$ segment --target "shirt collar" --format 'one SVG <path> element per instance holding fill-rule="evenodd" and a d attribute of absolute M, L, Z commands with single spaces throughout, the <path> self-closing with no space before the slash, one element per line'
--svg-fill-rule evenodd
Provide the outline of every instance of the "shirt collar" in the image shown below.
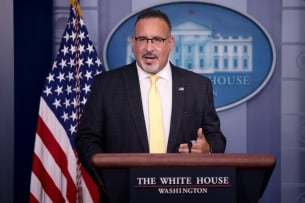
<path fill-rule="evenodd" d="M 159 72 L 156 74 L 161 78 L 162 78 L 166 80 L 170 80 L 171 76 L 171 67 L 169 61 L 168 61 L 163 69 Z M 141 68 L 140 67 L 138 64 L 139 63 L 136 63 L 139 79 L 140 81 L 144 79 L 149 78 L 152 74 L 146 72 Z"/>

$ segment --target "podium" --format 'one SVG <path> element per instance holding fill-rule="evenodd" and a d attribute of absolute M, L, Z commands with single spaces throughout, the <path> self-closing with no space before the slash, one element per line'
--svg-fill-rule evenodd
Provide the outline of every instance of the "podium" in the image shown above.
<path fill-rule="evenodd" d="M 234 170 L 234 181 L 233 179 L 235 196 L 234 202 L 243 203 L 245 202 L 250 203 L 257 203 L 262 196 L 267 186 L 270 177 L 276 164 L 276 160 L 274 156 L 269 154 L 181 154 L 177 153 L 169 154 L 156 154 L 134 153 L 123 154 L 119 153 L 117 154 L 99 154 L 94 157 L 93 164 L 96 168 L 111 169 L 117 169 L 142 170 L 151 170 L 152 173 L 156 169 L 163 169 L 176 171 L 178 169 L 188 173 L 189 169 L 198 168 L 210 170 L 211 169 L 217 173 L 217 169 L 223 169 L 222 172 L 226 173 L 227 169 Z M 220 196 L 223 194 L 219 193 L 217 194 Z M 197 201 L 191 201 L 194 203 Z"/>

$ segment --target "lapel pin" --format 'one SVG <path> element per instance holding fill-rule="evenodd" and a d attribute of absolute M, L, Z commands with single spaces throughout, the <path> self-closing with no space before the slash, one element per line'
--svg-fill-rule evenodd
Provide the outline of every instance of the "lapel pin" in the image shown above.
<path fill-rule="evenodd" d="M 184 87 L 180 87 L 179 86 L 178 91 L 184 91 Z"/>

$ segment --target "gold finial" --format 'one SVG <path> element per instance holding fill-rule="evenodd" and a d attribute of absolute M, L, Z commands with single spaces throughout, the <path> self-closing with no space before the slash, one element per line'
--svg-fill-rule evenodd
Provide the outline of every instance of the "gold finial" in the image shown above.
<path fill-rule="evenodd" d="M 76 11 L 80 17 L 82 17 L 82 13 L 79 1 L 77 0 L 70 0 L 70 4 L 76 9 Z"/>

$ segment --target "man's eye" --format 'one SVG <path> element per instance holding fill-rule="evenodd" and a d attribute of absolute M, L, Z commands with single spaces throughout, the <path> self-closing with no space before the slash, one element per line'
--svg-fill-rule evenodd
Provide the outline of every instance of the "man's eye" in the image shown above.
<path fill-rule="evenodd" d="M 158 43 L 163 42 L 163 39 L 161 38 L 153 38 L 153 42 L 154 41 Z"/>
<path fill-rule="evenodd" d="M 147 38 L 143 37 L 140 37 L 136 39 L 141 42 L 147 41 Z"/>

